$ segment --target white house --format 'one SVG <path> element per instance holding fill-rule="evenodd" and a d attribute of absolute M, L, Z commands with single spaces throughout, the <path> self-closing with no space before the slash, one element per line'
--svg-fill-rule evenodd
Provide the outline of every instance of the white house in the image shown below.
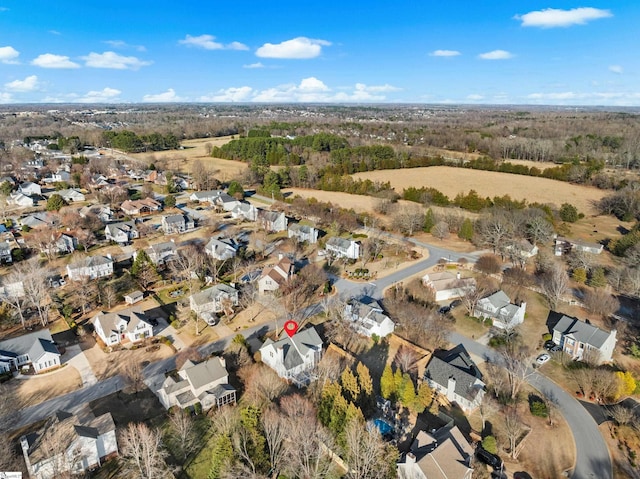
<path fill-rule="evenodd" d="M 134 221 L 126 221 L 128 222 L 123 222 L 108 224 L 105 227 L 105 238 L 109 241 L 113 241 L 121 245 L 126 245 L 134 239 L 139 238 L 139 233 Z"/>
<path fill-rule="evenodd" d="M 395 326 L 394 322 L 385 314 L 383 309 L 377 301 L 369 297 L 365 297 L 359 300 L 355 299 L 350 300 L 345 306 L 343 313 L 344 319 L 351 322 L 356 330 L 360 333 L 370 337 L 376 335 L 381 339 L 394 332 Z"/>
<path fill-rule="evenodd" d="M 58 222 L 58 219 L 52 214 L 48 212 L 40 211 L 35 213 L 28 215 L 20 219 L 19 222 L 22 226 L 27 226 L 33 229 L 43 227 L 55 226 Z"/>
<path fill-rule="evenodd" d="M 288 230 L 288 237 L 294 239 L 299 242 L 306 242 L 310 244 L 314 244 L 317 243 L 319 230 L 311 226 L 303 225 L 299 223 L 294 223 L 289 225 Z"/>
<path fill-rule="evenodd" d="M 166 242 L 158 243 L 151 245 L 147 248 L 145 250 L 150 260 L 156 265 L 163 265 L 173 260 L 177 257 L 177 249 L 174 241 L 173 240 Z"/>
<path fill-rule="evenodd" d="M 174 406 L 184 409 L 200 403 L 205 411 L 214 406 L 219 407 L 236 402 L 236 390 L 228 382 L 228 375 L 224 358 L 215 356 L 196 364 L 189 360 L 174 374 L 167 376 L 161 387 L 157 392 L 160 402 L 168 409 Z"/>
<path fill-rule="evenodd" d="M 205 245 L 205 253 L 217 260 L 223 261 L 235 257 L 237 252 L 238 246 L 232 239 L 224 238 L 213 238 Z"/>
<path fill-rule="evenodd" d="M 475 288 L 476 283 L 474 278 L 461 278 L 460 273 L 455 274 L 449 271 L 433 272 L 424 275 L 422 278 L 423 285 L 430 290 L 434 296 L 436 302 L 445 301 L 464 296 L 467 292 L 471 291 Z"/>
<path fill-rule="evenodd" d="M 43 181 L 46 183 L 67 182 L 71 181 L 71 175 L 68 171 L 62 170 L 58 170 L 57 172 L 53 173 L 52 172 L 50 177 L 46 177 Z"/>
<path fill-rule="evenodd" d="M 254 205 L 247 203 L 241 203 L 235 206 L 231 212 L 232 218 L 249 221 L 257 221 L 258 215 L 258 209 Z"/>
<path fill-rule="evenodd" d="M 273 211 L 263 210 L 261 208 L 258 212 L 258 221 L 263 229 L 268 232 L 278 232 L 285 231 L 287 228 L 288 220 L 284 212 Z"/>
<path fill-rule="evenodd" d="M 508 296 L 501 290 L 493 294 L 479 300 L 476 305 L 473 315 L 478 318 L 491 319 L 495 327 L 502 329 L 511 329 L 523 323 L 526 310 L 526 302 L 523 302 L 519 305 L 513 304 Z"/>
<path fill-rule="evenodd" d="M 190 296 L 190 309 L 209 323 L 215 322 L 213 314 L 224 312 L 233 312 L 233 307 L 239 304 L 238 292 L 234 287 L 221 283 L 213 286 L 200 292 Z"/>
<path fill-rule="evenodd" d="M 80 202 L 85 201 L 85 195 L 77 189 L 71 188 L 69 189 L 65 189 L 54 192 L 58 194 L 68 203 L 76 202 Z"/>
<path fill-rule="evenodd" d="M 552 327 L 552 339 L 554 343 L 561 347 L 563 351 L 575 360 L 589 359 L 591 361 L 599 364 L 605 362 L 611 362 L 617 339 L 616 337 L 617 331 L 607 332 L 589 323 L 567 315 L 562 315 L 558 322 Z M 557 315 L 558 313 L 551 312 L 550 315 Z"/>
<path fill-rule="evenodd" d="M 12 244 L 6 241 L 0 241 L 0 263 L 12 263 L 13 259 L 11 251 L 12 251 Z"/>
<path fill-rule="evenodd" d="M 69 472 L 75 476 L 84 475 L 85 471 L 89 471 L 101 466 L 106 459 L 118 454 L 118 449 L 115 424 L 110 412 L 97 417 L 92 414 L 85 414 L 83 418 L 64 411 L 59 411 L 48 419 L 43 427 L 36 432 L 21 436 L 20 442 L 29 477 L 36 479 L 56 479 L 62 477 L 68 477 Z"/>
<path fill-rule="evenodd" d="M 53 254 L 69 254 L 75 251 L 78 244 L 78 242 L 76 238 L 70 235 L 63 233 L 57 232 L 52 234 L 52 243 L 48 246 L 41 247 L 41 251 L 44 253 Z"/>
<path fill-rule="evenodd" d="M 97 204 L 93 205 L 88 205 L 80 208 L 79 213 L 82 218 L 85 218 L 90 215 L 95 215 L 104 223 L 111 221 L 113 217 L 113 212 L 110 206 L 102 204 Z"/>
<path fill-rule="evenodd" d="M 206 191 L 197 191 L 192 193 L 189 197 L 190 201 L 204 202 L 208 202 L 213 205 L 218 197 L 224 192 L 221 190 L 208 190 Z"/>
<path fill-rule="evenodd" d="M 290 380 L 299 386 L 306 385 L 314 378 L 312 372 L 322 357 L 322 341 L 314 327 L 310 327 L 297 333 L 290 337 L 283 332 L 280 339 L 276 341 L 267 339 L 260 348 L 262 362 L 269 366 L 282 378 Z"/>
<path fill-rule="evenodd" d="M 480 405 L 485 393 L 485 384 L 482 380 L 482 374 L 470 357 L 464 346 L 460 345 L 451 350 L 439 355 L 433 355 L 425 370 L 424 377 L 430 388 L 442 394 L 452 403 L 456 403 L 466 412 L 472 411 Z"/>
<path fill-rule="evenodd" d="M 172 215 L 166 215 L 162 217 L 162 221 L 161 226 L 165 234 L 183 233 L 194 229 L 195 225 L 194 220 L 187 215 L 179 214 Z"/>
<path fill-rule="evenodd" d="M 91 320 L 96 333 L 104 343 L 108 346 L 119 344 L 128 341 L 134 343 L 153 336 L 153 326 L 149 323 L 145 314 L 136 308 L 110 313 L 100 312 Z"/>
<path fill-rule="evenodd" d="M 132 305 L 143 300 L 144 299 L 144 295 L 141 291 L 137 290 L 124 295 L 124 299 L 126 303 Z"/>
<path fill-rule="evenodd" d="M 13 338 L 0 341 L 0 372 L 13 371 L 25 366 L 31 365 L 36 373 L 39 373 L 61 365 L 61 356 L 53 340 L 49 328 Z"/>
<path fill-rule="evenodd" d="M 325 249 L 339 258 L 358 259 L 360 255 L 360 244 L 355 241 L 338 237 L 331 237 L 326 243 Z"/>
<path fill-rule="evenodd" d="M 113 260 L 109 254 L 105 256 L 88 256 L 66 266 L 66 268 L 68 277 L 72 280 L 76 280 L 77 281 L 85 279 L 93 280 L 95 279 L 112 275 L 114 271 L 114 264 Z"/>
<path fill-rule="evenodd" d="M 397 464 L 398 479 L 471 479 L 473 472 L 471 465 L 473 460 L 474 450 L 457 426 L 451 427 L 444 426 L 438 430 L 431 432 L 419 431 L 403 461 Z"/>
<path fill-rule="evenodd" d="M 18 191 L 24 195 L 28 196 L 37 195 L 41 195 L 42 191 L 40 185 L 32 182 L 25 182 L 19 185 Z"/>
<path fill-rule="evenodd" d="M 278 263 L 275 264 L 264 269 L 258 281 L 258 286 L 260 294 L 263 294 L 267 292 L 272 292 L 277 290 L 294 275 L 294 266 L 290 259 L 286 257 L 281 257 Z"/>
<path fill-rule="evenodd" d="M 7 199 L 7 204 L 25 208 L 26 207 L 33 207 L 35 203 L 32 198 L 19 192 L 14 192 L 9 194 L 9 196 Z"/>
<path fill-rule="evenodd" d="M 569 238 L 558 236 L 555 239 L 555 255 L 558 256 L 569 253 L 574 250 L 594 254 L 600 254 L 603 250 L 603 245 L 598 243 L 592 243 L 580 240 L 569 239 Z"/>

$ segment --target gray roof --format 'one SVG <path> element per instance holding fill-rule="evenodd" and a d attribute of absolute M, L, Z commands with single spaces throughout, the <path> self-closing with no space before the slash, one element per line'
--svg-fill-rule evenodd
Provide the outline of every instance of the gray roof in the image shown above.
<path fill-rule="evenodd" d="M 290 370 L 304 363 L 303 356 L 307 355 L 310 349 L 314 349 L 322 346 L 322 341 L 314 327 L 311 327 L 297 333 L 290 337 L 284 333 L 282 338 L 275 342 L 269 339 L 264 343 L 261 349 L 268 345 L 273 344 L 276 349 L 283 348 L 283 361 L 285 369 Z"/>
<path fill-rule="evenodd" d="M 223 193 L 222 190 L 211 190 L 207 191 L 201 191 L 195 192 L 190 196 L 194 196 L 199 200 L 207 200 L 211 198 L 215 198 L 220 196 Z"/>
<path fill-rule="evenodd" d="M 163 221 L 166 223 L 182 223 L 186 221 L 187 221 L 187 219 L 184 215 L 180 214 L 175 214 L 173 215 L 168 215 L 163 217 Z"/>
<path fill-rule="evenodd" d="M 236 252 L 237 247 L 236 243 L 232 239 L 224 238 L 211 238 L 205 246 L 206 250 L 210 250 L 214 251 L 218 254 L 221 254 L 225 251 L 231 249 Z"/>
<path fill-rule="evenodd" d="M 93 324 L 99 322 L 104 332 L 107 336 L 112 332 L 119 332 L 117 325 L 120 321 L 124 320 L 126 324 L 125 330 L 130 332 L 135 330 L 136 326 L 141 322 L 147 323 L 145 314 L 138 308 L 133 308 L 120 311 L 116 313 L 107 313 L 101 312 L 92 319 Z"/>
<path fill-rule="evenodd" d="M 228 373 L 223 363 L 219 357 L 213 357 L 195 365 L 186 362 L 183 369 L 189 381 L 194 389 L 196 390 L 209 384 L 220 380 L 228 376 Z"/>
<path fill-rule="evenodd" d="M 131 221 L 126 221 L 128 222 L 123 222 L 108 224 L 107 223 L 106 228 L 109 232 L 111 236 L 116 236 L 119 230 L 127 234 L 131 231 L 137 231 L 135 224 L 135 222 Z"/>
<path fill-rule="evenodd" d="M 259 215 L 260 213 L 260 218 L 267 221 L 272 222 L 279 220 L 284 214 L 283 212 L 272 211 L 264 210 L 260 210 Z"/>
<path fill-rule="evenodd" d="M 478 390 L 476 384 L 477 380 L 482 380 L 482 375 L 463 346 L 460 345 L 449 351 L 442 357 L 434 355 L 427 366 L 424 375 L 425 379 L 430 379 L 443 387 L 447 387 L 450 378 L 455 379 L 455 393 L 459 396 L 469 400 L 474 400 Z"/>
<path fill-rule="evenodd" d="M 352 299 L 349 303 L 352 309 L 352 313 L 361 319 L 368 318 L 378 324 L 382 324 L 386 320 L 391 318 L 384 314 L 383 309 L 376 300 L 368 297 L 365 297 L 360 300 Z"/>
<path fill-rule="evenodd" d="M 175 244 L 172 240 L 167 242 L 158 243 L 150 245 L 147 249 L 147 252 L 151 251 L 152 253 L 157 254 L 161 254 L 166 252 L 177 253 L 177 249 Z"/>
<path fill-rule="evenodd" d="M 198 305 L 206 304 L 219 298 L 225 295 L 235 296 L 239 293 L 236 289 L 230 286 L 223 283 L 221 283 L 193 295 L 192 296 L 194 303 Z"/>
<path fill-rule="evenodd" d="M 88 256 L 68 265 L 69 269 L 80 269 L 78 268 L 97 266 L 106 264 L 113 263 L 113 259 L 106 256 L 96 255 L 98 256 Z"/>
<path fill-rule="evenodd" d="M 338 237 L 333 237 L 328 240 L 326 244 L 337 248 L 343 249 L 347 249 L 351 246 L 352 240 L 347 239 Z"/>
<path fill-rule="evenodd" d="M 298 223 L 293 223 L 289 225 L 289 230 L 293 231 L 297 231 L 306 234 L 311 234 L 315 228 L 311 226 L 305 225 Z"/>
<path fill-rule="evenodd" d="M 49 328 L 41 330 L 14 338 L 5 340 L 0 342 L 0 354 L 12 357 L 28 354 L 31 360 L 35 361 L 46 352 L 50 352 L 56 354 L 60 354 L 53 341 Z"/>
<path fill-rule="evenodd" d="M 599 349 L 606 341 L 610 337 L 611 333 L 602 330 L 592 325 L 573 317 L 563 315 L 562 317 L 554 327 L 554 331 L 558 331 L 563 335 L 570 335 L 578 341 L 592 346 Z"/>

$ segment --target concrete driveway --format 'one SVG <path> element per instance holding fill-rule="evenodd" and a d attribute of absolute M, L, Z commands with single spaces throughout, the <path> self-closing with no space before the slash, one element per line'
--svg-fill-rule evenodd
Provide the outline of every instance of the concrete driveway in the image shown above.
<path fill-rule="evenodd" d="M 65 354 L 62 359 L 78 371 L 81 377 L 83 388 L 89 386 L 95 385 L 98 381 L 90 365 L 90 364 L 80 346 L 76 344 L 77 345 L 71 345 L 66 348 Z"/>

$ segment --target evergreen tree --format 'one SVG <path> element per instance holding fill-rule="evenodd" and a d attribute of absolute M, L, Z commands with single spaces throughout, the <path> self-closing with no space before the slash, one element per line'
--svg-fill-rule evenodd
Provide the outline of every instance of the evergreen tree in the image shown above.
<path fill-rule="evenodd" d="M 430 208 L 426 210 L 423 227 L 423 231 L 428 233 L 432 231 L 431 230 L 435 225 L 435 220 L 433 212 L 431 208 Z"/>
<path fill-rule="evenodd" d="M 46 211 L 59 211 L 62 207 L 66 205 L 65 201 L 59 194 L 55 193 L 48 198 L 47 202 Z"/>
<path fill-rule="evenodd" d="M 346 399 L 347 399 L 355 403 L 358 399 L 360 394 L 360 387 L 357 379 L 353 373 L 350 368 L 345 368 L 341 376 L 341 384 L 343 389 L 343 393 L 346 393 Z"/>
<path fill-rule="evenodd" d="M 233 445 L 229 436 L 225 434 L 219 436 L 215 441 L 211 450 L 212 457 L 211 460 L 211 464 L 207 479 L 221 479 L 226 470 L 232 462 L 234 457 Z"/>
<path fill-rule="evenodd" d="M 596 288 L 604 287 L 607 283 L 605 275 L 605 270 L 601 267 L 597 267 L 592 270 L 591 276 L 588 283 L 590 287 Z"/>
<path fill-rule="evenodd" d="M 174 195 L 170 194 L 169 194 L 165 196 L 164 201 L 164 206 L 168 208 L 172 208 L 175 207 L 176 203 L 176 199 Z"/>
<path fill-rule="evenodd" d="M 381 393 L 382 397 L 386 399 L 390 399 L 395 392 L 395 385 L 393 372 L 390 365 L 387 364 L 384 369 L 380 381 L 380 385 Z"/>
<path fill-rule="evenodd" d="M 469 218 L 465 218 L 462 224 L 458 233 L 459 238 L 467 241 L 471 241 L 473 237 L 474 231 L 474 226 L 472 222 Z"/>
<path fill-rule="evenodd" d="M 572 275 L 572 279 L 576 282 L 583 284 L 586 282 L 587 278 L 587 271 L 583 268 L 577 268 L 573 271 Z"/>
<path fill-rule="evenodd" d="M 361 362 L 359 362 L 356 368 L 360 390 L 363 395 L 370 396 L 373 394 L 373 384 L 369 369 Z"/>
<path fill-rule="evenodd" d="M 409 375 L 410 374 L 404 373 L 402 377 L 398 390 L 398 394 L 401 404 L 413 411 L 415 407 L 416 397 L 415 387 L 413 381 Z"/>
<path fill-rule="evenodd" d="M 417 413 L 422 413 L 429 404 L 432 399 L 433 393 L 431 389 L 426 382 L 422 382 L 418 388 L 418 392 L 415 401 L 415 409 Z"/>

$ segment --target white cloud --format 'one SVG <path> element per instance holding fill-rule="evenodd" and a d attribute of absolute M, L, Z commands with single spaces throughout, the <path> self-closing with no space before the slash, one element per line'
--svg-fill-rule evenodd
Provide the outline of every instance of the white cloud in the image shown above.
<path fill-rule="evenodd" d="M 432 52 L 431 51 L 430 56 L 443 57 L 452 57 L 461 55 L 461 52 L 454 50 L 436 50 Z"/>
<path fill-rule="evenodd" d="M 609 71 L 610 71 L 617 74 L 622 74 L 623 72 L 623 67 L 619 65 L 611 65 L 608 67 Z"/>
<path fill-rule="evenodd" d="M 78 64 L 71 61 L 68 56 L 57 55 L 49 53 L 38 55 L 30 64 L 44 68 L 61 69 L 72 69 L 81 67 Z"/>
<path fill-rule="evenodd" d="M 629 106 L 638 105 L 640 102 L 640 92 L 579 92 L 567 91 L 565 92 L 541 93 L 533 93 L 526 96 L 529 101 L 540 104 L 548 103 L 557 104 L 596 105 L 606 105 Z"/>
<path fill-rule="evenodd" d="M 256 50 L 257 57 L 269 58 L 292 59 L 308 59 L 318 57 L 322 52 L 322 46 L 331 46 L 331 43 L 325 40 L 315 39 L 310 39 L 306 37 L 299 37 L 282 42 L 278 44 L 266 43 Z"/>
<path fill-rule="evenodd" d="M 230 50 L 248 50 L 249 48 L 245 45 L 239 42 L 232 42 L 226 45 L 222 43 L 215 41 L 215 37 L 211 35 L 205 34 L 198 36 L 194 36 L 187 34 L 184 40 L 179 40 L 179 44 L 201 48 L 208 50 L 221 50 L 225 49 Z"/>
<path fill-rule="evenodd" d="M 11 46 L 0 47 L 0 62 L 7 64 L 14 64 L 18 63 L 16 59 L 19 55 L 19 52 Z"/>
<path fill-rule="evenodd" d="M 171 87 L 165 92 L 157 94 L 148 94 L 143 96 L 143 101 L 146 102 L 156 103 L 165 102 L 180 102 L 184 99 L 176 95 L 175 91 Z"/>
<path fill-rule="evenodd" d="M 0 92 L 0 104 L 8 103 L 12 103 L 13 101 L 12 95 L 9 93 L 4 92 Z"/>
<path fill-rule="evenodd" d="M 265 65 L 260 62 L 257 62 L 255 63 L 243 65 L 243 68 L 248 69 L 258 69 L 265 68 Z"/>
<path fill-rule="evenodd" d="M 124 41 L 120 40 L 107 40 L 102 43 L 107 44 L 114 48 L 121 49 L 134 49 L 141 52 L 146 52 L 146 47 L 142 45 L 133 45 L 129 44 Z"/>
<path fill-rule="evenodd" d="M 121 91 L 113 88 L 106 87 L 102 90 L 98 91 L 90 91 L 85 95 L 76 101 L 83 103 L 107 103 L 117 101 Z"/>
<path fill-rule="evenodd" d="M 49 33 L 53 35 L 61 35 L 61 32 L 60 32 L 56 30 L 48 30 L 48 34 Z"/>
<path fill-rule="evenodd" d="M 152 62 L 148 61 L 144 61 L 132 56 L 123 56 L 111 51 L 108 51 L 101 54 L 92 52 L 88 55 L 80 58 L 84 60 L 87 67 L 125 70 L 124 69 L 136 70 L 143 66 L 149 66 Z"/>
<path fill-rule="evenodd" d="M 32 75 L 27 77 L 23 80 L 15 80 L 11 82 L 5 84 L 5 88 L 12 91 L 23 92 L 27 92 L 35 90 L 39 87 L 37 75 Z"/>
<path fill-rule="evenodd" d="M 376 86 L 376 85 L 369 86 L 365 84 L 361 83 L 356 83 L 355 88 L 357 91 L 376 92 L 386 92 L 399 91 L 402 89 L 388 84 L 380 85 Z"/>
<path fill-rule="evenodd" d="M 536 27 L 545 28 L 566 27 L 574 25 L 583 25 L 590 21 L 613 16 L 610 10 L 606 10 L 588 7 L 581 7 L 568 10 L 556 9 L 550 8 L 542 10 L 529 12 L 523 15 L 516 15 L 513 19 L 520 20 L 523 27 Z"/>
<path fill-rule="evenodd" d="M 510 52 L 503 50 L 495 50 L 483 53 L 477 56 L 481 59 L 486 60 L 503 60 L 512 58 L 514 56 Z"/>
<path fill-rule="evenodd" d="M 483 95 L 475 94 L 469 94 L 466 98 L 467 100 L 474 101 L 479 101 L 484 99 L 484 97 Z"/>
<path fill-rule="evenodd" d="M 248 86 L 241 87 L 233 87 L 219 90 L 216 94 L 200 97 L 199 101 L 208 102 L 243 102 L 250 101 L 254 92 L 252 88 Z"/>

